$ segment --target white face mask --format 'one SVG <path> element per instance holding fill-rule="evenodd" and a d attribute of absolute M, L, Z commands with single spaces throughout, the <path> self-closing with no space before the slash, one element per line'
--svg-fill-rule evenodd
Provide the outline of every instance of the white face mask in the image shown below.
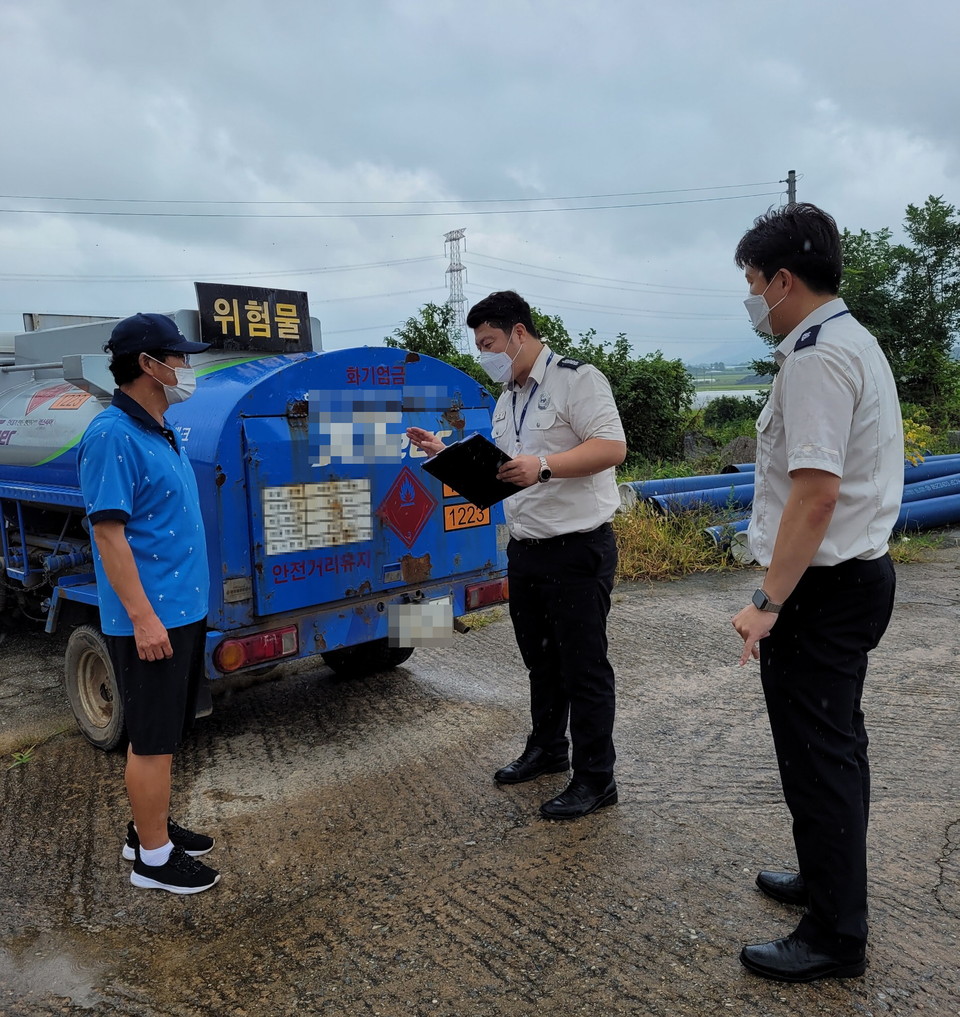
<path fill-rule="evenodd" d="M 497 353 L 482 351 L 479 355 L 479 361 L 481 366 L 494 383 L 504 383 L 510 380 L 513 372 L 513 364 L 520 351 L 519 349 L 513 358 L 505 351 Z"/>
<path fill-rule="evenodd" d="M 195 370 L 187 366 L 176 368 L 171 365 L 163 364 L 174 371 L 178 382 L 172 386 L 161 383 L 164 389 L 168 404 L 172 405 L 186 400 L 195 392 L 197 384 Z M 145 354 L 150 359 L 162 364 L 162 362 Z"/>
<path fill-rule="evenodd" d="M 744 304 L 754 328 L 762 334 L 770 336 L 774 335 L 769 322 L 769 316 L 772 310 L 776 308 L 786 298 L 786 294 L 775 304 L 773 308 L 769 307 L 764 297 L 773 280 L 771 280 L 761 295 L 751 294 L 744 300 Z"/>

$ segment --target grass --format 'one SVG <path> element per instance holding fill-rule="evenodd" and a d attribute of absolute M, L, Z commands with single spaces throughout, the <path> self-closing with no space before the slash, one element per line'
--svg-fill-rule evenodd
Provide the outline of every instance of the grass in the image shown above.
<path fill-rule="evenodd" d="M 943 546 L 943 538 L 938 533 L 926 533 L 896 534 L 891 537 L 890 544 L 890 554 L 893 561 L 897 564 L 919 563 L 930 560 L 931 553 L 937 549 Z"/>
<path fill-rule="evenodd" d="M 37 747 L 36 744 L 21 750 L 12 752 L 11 756 L 13 760 L 7 767 L 8 771 L 16 767 L 25 765 L 33 760 L 34 756 L 34 752 Z"/>
<path fill-rule="evenodd" d="M 706 527 L 716 523 L 716 514 L 688 513 L 661 515 L 643 502 L 630 511 L 616 514 L 613 523 L 619 550 L 618 580 L 659 580 L 670 579 L 693 573 L 733 571 L 744 567 L 722 550 L 703 532 Z"/>
<path fill-rule="evenodd" d="M 502 619 L 504 615 L 504 611 L 502 607 L 495 607 L 488 609 L 474 612 L 459 619 L 466 627 L 472 630 L 480 630 Z"/>
<path fill-rule="evenodd" d="M 37 749 L 45 743 L 56 736 L 75 729 L 73 721 L 60 723 L 53 727 L 35 724 L 26 726 L 18 731 L 10 732 L 0 738 L 0 757 L 9 756 L 12 761 L 4 768 L 8 771 L 35 762 L 37 758 Z"/>
<path fill-rule="evenodd" d="M 663 516 L 645 503 L 641 502 L 630 511 L 616 514 L 612 523 L 617 538 L 619 557 L 617 579 L 621 581 L 642 580 L 651 581 L 671 579 L 694 573 L 735 571 L 752 566 L 739 563 L 704 533 L 705 527 L 721 524 L 716 513 L 680 513 Z M 932 552 L 943 546 L 943 536 L 935 532 L 892 535 L 890 542 L 890 556 L 897 565 L 930 561 Z"/>

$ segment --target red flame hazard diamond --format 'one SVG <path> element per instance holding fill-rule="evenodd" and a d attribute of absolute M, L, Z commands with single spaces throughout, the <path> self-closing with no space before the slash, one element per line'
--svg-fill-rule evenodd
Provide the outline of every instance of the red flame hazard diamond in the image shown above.
<path fill-rule="evenodd" d="M 394 482 L 377 511 L 377 515 L 384 520 L 408 548 L 412 546 L 420 534 L 437 503 L 436 499 L 430 494 L 416 478 L 409 468 L 404 467 Z"/>
<path fill-rule="evenodd" d="M 76 391 L 73 385 L 66 383 L 59 383 L 51 386 L 44 387 L 34 392 L 26 408 L 26 413 L 29 414 L 37 407 L 59 395 Z"/>

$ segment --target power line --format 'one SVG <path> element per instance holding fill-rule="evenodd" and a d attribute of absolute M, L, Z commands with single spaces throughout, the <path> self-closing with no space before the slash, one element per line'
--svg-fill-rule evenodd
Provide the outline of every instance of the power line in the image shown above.
<path fill-rule="evenodd" d="M 622 316 L 636 316 L 661 318 L 671 320 L 738 320 L 743 315 L 719 314 L 704 312 L 673 312 L 578 301 L 544 295 L 525 293 L 524 298 L 539 301 L 544 301 L 549 305 L 561 307 L 585 308 L 594 313 L 616 314 Z M 471 286 L 471 292 L 484 293 L 482 288 Z"/>
<path fill-rule="evenodd" d="M 324 297 L 318 301 L 322 305 L 338 302 L 348 302 L 358 300 L 371 300 L 399 296 L 413 295 L 429 293 L 437 293 L 437 286 L 433 287 L 402 291 L 397 291 L 385 293 L 363 294 L 355 296 L 343 297 Z"/>
<path fill-rule="evenodd" d="M 621 292 L 672 297 L 694 297 L 704 299 L 739 299 L 741 295 L 732 291 L 697 290 L 692 288 L 682 289 L 677 287 L 659 288 L 651 284 L 619 285 L 588 281 L 596 277 L 587 277 L 583 279 L 570 278 L 564 279 L 556 276 L 514 269 L 499 269 L 495 266 L 484 265 L 479 267 L 543 280 L 559 282 L 568 285 L 572 284 Z M 643 289 L 635 288 L 642 285 Z"/>
<path fill-rule="evenodd" d="M 479 258 L 507 265 L 519 266 L 536 269 L 540 271 L 612 283 L 620 283 L 650 289 L 655 291 L 659 290 L 673 292 L 680 294 L 714 294 L 726 296 L 743 296 L 739 291 L 675 286 L 667 284 L 651 284 L 639 282 L 635 280 L 627 280 L 591 275 L 584 273 L 508 260 L 476 252 L 471 252 L 471 258 Z M 557 281 L 568 282 L 573 280 L 558 279 Z"/>
<path fill-rule="evenodd" d="M 335 303 L 350 302 L 360 300 L 368 301 L 399 296 L 430 294 L 437 294 L 437 286 L 427 288 L 399 291 L 366 294 L 344 297 L 324 297 L 317 302 L 322 306 Z M 22 312 L 14 311 L 0 311 L 0 315 L 18 315 Z"/>
<path fill-rule="evenodd" d="M 392 323 L 383 325 L 356 327 L 347 329 L 329 330 L 323 329 L 322 336 L 328 336 L 352 333 L 374 331 L 381 331 L 387 329 L 397 329 L 401 323 L 394 322 Z"/>
<path fill-rule="evenodd" d="M 306 213 L 233 213 L 130 211 L 109 210 L 31 209 L 4 208 L 0 212 L 14 214 L 30 214 L 64 216 L 154 217 L 173 218 L 238 219 L 341 219 L 404 218 L 450 216 L 450 211 L 427 212 Z M 505 209 L 489 210 L 457 210 L 457 216 L 477 216 L 531 214 L 599 210 L 618 210 L 647 207 L 657 207 L 736 200 L 779 195 L 780 191 L 695 199 L 680 199 L 672 201 L 628 203 L 550 208 Z"/>
<path fill-rule="evenodd" d="M 162 275 L 140 276 L 113 275 L 13 274 L 0 275 L 0 280 L 8 281 L 31 280 L 79 282 L 102 281 L 158 282 L 210 280 L 220 279 L 231 280 L 247 278 L 287 276 L 301 276 L 390 267 L 441 260 L 441 254 L 410 258 L 350 265 L 297 269 L 266 270 L 253 272 L 233 273 L 215 273 L 197 272 L 186 275 Z"/>
<path fill-rule="evenodd" d="M 374 200 L 263 200 L 257 199 L 235 200 L 211 199 L 167 199 L 121 198 L 32 195 L 0 195 L 0 200 L 34 200 L 123 203 L 174 204 L 241 205 L 262 205 L 277 206 L 305 204 L 316 205 L 368 205 L 391 206 L 398 205 L 516 203 L 545 201 L 594 200 L 618 197 L 632 197 L 662 194 L 699 192 L 711 190 L 722 190 L 761 186 L 771 186 L 784 181 L 763 181 L 763 182 L 628 192 L 520 198 Z"/>

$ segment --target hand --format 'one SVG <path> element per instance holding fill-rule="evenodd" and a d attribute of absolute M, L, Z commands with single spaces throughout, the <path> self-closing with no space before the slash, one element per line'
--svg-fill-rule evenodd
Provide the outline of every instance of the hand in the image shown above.
<path fill-rule="evenodd" d="M 409 427 L 406 431 L 407 436 L 411 442 L 431 456 L 436 454 L 444 448 L 444 444 L 433 432 L 417 427 Z"/>
<path fill-rule="evenodd" d="M 173 651 L 166 629 L 155 613 L 148 617 L 134 623 L 134 636 L 138 653 L 141 660 L 150 661 L 156 661 L 173 656 Z"/>
<path fill-rule="evenodd" d="M 769 635 L 778 617 L 777 613 L 758 610 L 754 605 L 750 604 L 733 617 L 732 624 L 735 629 L 744 640 L 744 647 L 738 664 L 742 666 L 751 658 L 758 660 L 760 656 L 758 644 L 761 639 Z"/>
<path fill-rule="evenodd" d="M 520 455 L 505 463 L 497 473 L 497 479 L 522 487 L 529 487 L 539 482 L 540 460 L 538 456 Z"/>

